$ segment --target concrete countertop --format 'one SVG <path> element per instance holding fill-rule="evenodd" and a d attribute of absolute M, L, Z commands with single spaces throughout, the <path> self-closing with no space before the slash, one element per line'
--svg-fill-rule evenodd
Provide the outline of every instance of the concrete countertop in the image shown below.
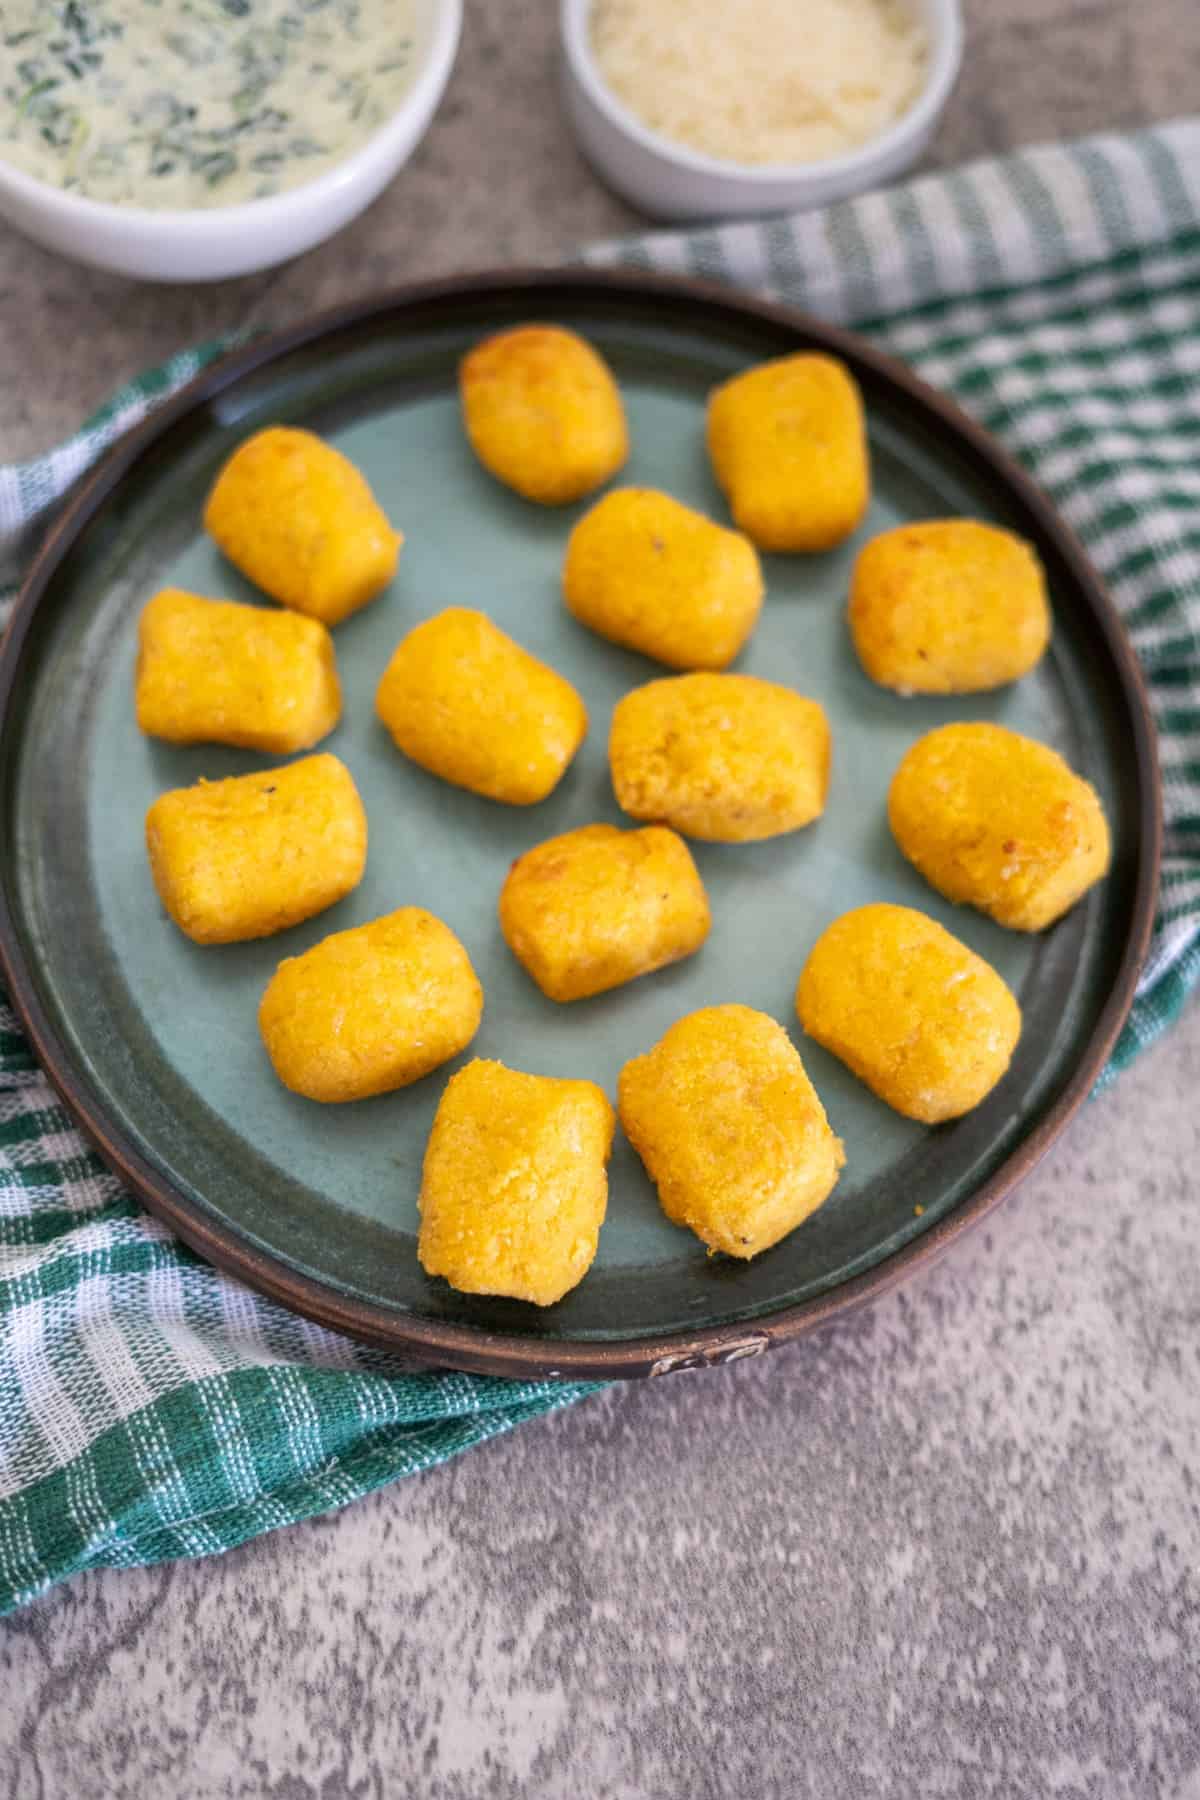
<path fill-rule="evenodd" d="M 1196 1563 L 1200 1485 L 1200 1107 L 1200 1008 L 1091 1106 L 1016 1198 L 936 1269 L 845 1323 L 763 1360 L 612 1390 L 332 1516 L 207 1562 L 83 1576 L 0 1625 L 0 1791 L 16 1800 L 194 1797 L 665 1800 L 1038 1799 L 1200 1800 L 1200 1584 Z M 548 258 L 639 222 L 581 164 L 556 106 L 552 0 L 470 0 L 462 55 L 443 109 L 411 168 L 360 222 L 285 270 L 194 292 L 133 286 L 60 263 L 0 228 L 0 458 L 36 453 L 70 428 L 122 378 L 180 345 L 436 271 Z M 1200 93 L 1197 0 L 972 0 L 966 71 L 932 155 L 942 165 L 1015 144 L 1192 110 Z"/>

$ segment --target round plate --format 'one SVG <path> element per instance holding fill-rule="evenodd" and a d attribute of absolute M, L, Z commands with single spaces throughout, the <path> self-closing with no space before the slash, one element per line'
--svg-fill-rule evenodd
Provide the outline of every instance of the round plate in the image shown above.
<path fill-rule="evenodd" d="M 40 1058 L 80 1123 L 144 1202 L 205 1256 L 303 1313 L 431 1362 L 514 1375 L 630 1375 L 755 1353 L 862 1299 L 928 1258 L 996 1203 L 1042 1154 L 1094 1083 L 1129 1006 L 1154 911 L 1159 829 L 1153 734 L 1134 658 L 1096 575 L 1045 499 L 982 431 L 902 367 L 846 333 L 697 283 L 571 271 L 453 280 L 339 312 L 242 349 L 210 368 L 111 451 L 77 495 L 29 575 L 0 666 L 0 942 L 11 990 Z M 541 839 L 595 819 L 619 821 L 605 767 L 608 718 L 620 694 L 663 671 L 586 633 L 561 606 L 558 568 L 576 509 L 537 509 L 493 482 L 469 453 L 457 414 L 457 359 L 481 335 L 534 317 L 585 333 L 613 365 L 628 405 L 634 450 L 623 480 L 657 486 L 724 518 L 703 450 L 703 403 L 712 384 L 760 359 L 815 346 L 843 357 L 864 388 L 876 486 L 869 516 L 852 540 L 826 557 L 767 558 L 763 622 L 738 665 L 820 698 L 833 721 L 834 771 L 826 816 L 805 831 L 752 847 L 693 846 L 713 904 L 714 931 L 698 957 L 600 998 L 561 1008 L 543 999 L 502 944 L 495 899 L 512 858 Z M 257 1001 L 279 958 L 407 902 L 430 907 L 464 939 L 486 990 L 485 1020 L 470 1052 L 525 1070 L 594 1078 L 612 1095 L 620 1065 L 696 1006 L 741 1000 L 790 1026 L 849 1158 L 832 1199 L 786 1241 L 748 1264 L 707 1256 L 695 1237 L 665 1221 L 633 1151 L 618 1133 L 598 1261 L 582 1285 L 551 1310 L 460 1294 L 425 1276 L 416 1259 L 417 1198 L 426 1133 L 452 1065 L 399 1094 L 323 1109 L 282 1090 L 255 1029 Z M 163 916 L 146 869 L 141 822 L 162 789 L 262 766 L 270 759 L 214 747 L 172 748 L 140 737 L 131 706 L 137 614 L 167 582 L 215 595 L 257 599 L 202 533 L 201 504 L 218 465 L 240 438 L 276 420 L 315 428 L 354 458 L 407 538 L 396 580 L 379 600 L 336 631 L 346 718 L 326 744 L 351 766 L 371 819 L 367 876 L 340 906 L 274 939 L 217 949 L 193 946 Z M 879 898 L 931 912 L 995 965 L 1020 996 L 1026 1028 L 1011 1070 L 986 1103 L 962 1121 L 932 1131 L 898 1117 L 799 1032 L 791 1003 L 799 970 L 816 935 L 843 910 Z M 960 718 L 999 719 L 1057 745 L 1100 790 L 1115 832 L 1112 875 L 1052 932 L 1029 938 L 944 903 L 899 856 L 885 827 L 886 784 L 904 749 L 927 728 Z M 1057 623 L 1052 653 L 1032 677 L 994 696 L 906 701 L 872 686 L 857 667 L 843 622 L 848 569 L 865 538 L 903 519 L 966 513 L 1005 523 L 1033 542 L 1047 569 Z M 400 635 L 449 603 L 478 607 L 581 687 L 592 717 L 589 738 L 556 793 L 535 809 L 508 809 L 440 783 L 400 757 L 373 715 L 373 687 Z"/>

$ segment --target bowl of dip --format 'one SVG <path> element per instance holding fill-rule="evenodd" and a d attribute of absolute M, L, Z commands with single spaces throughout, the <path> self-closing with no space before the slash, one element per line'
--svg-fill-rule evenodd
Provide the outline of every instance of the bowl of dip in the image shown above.
<path fill-rule="evenodd" d="M 463 0 L 193 0 L 186 8 L 135 0 L 4 0 L 0 25 L 0 216 L 41 245 L 92 266 L 147 280 L 190 283 L 234 277 L 275 265 L 329 237 L 364 209 L 392 179 L 427 129 L 449 77 L 460 35 Z"/>
<path fill-rule="evenodd" d="M 655 218 L 678 221 L 763 215 L 827 204 L 894 178 L 916 162 L 935 130 L 961 65 L 963 30 L 959 0 L 706 0 L 561 0 L 563 91 L 567 111 L 583 152 L 602 179 L 636 207 Z"/>

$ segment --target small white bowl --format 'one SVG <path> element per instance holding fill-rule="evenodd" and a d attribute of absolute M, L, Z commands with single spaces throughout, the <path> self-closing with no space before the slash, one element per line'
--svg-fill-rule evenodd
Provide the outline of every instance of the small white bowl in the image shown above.
<path fill-rule="evenodd" d="M 929 58 L 925 84 L 910 108 L 890 128 L 847 155 L 801 164 L 740 165 L 698 153 L 647 128 L 619 101 L 604 81 L 591 48 L 589 22 L 593 0 L 562 0 L 563 84 L 566 107 L 584 153 L 602 179 L 637 208 L 658 219 L 679 221 L 764 215 L 826 204 L 878 185 L 911 167 L 928 144 L 957 77 L 961 61 L 963 32 L 960 0 L 907 0 L 929 35 Z"/>
<path fill-rule="evenodd" d="M 424 134 L 440 100 L 454 62 L 462 24 L 463 0 L 414 0 L 414 32 L 419 48 L 417 70 L 395 113 L 360 148 L 310 182 L 275 196 L 224 207 L 160 210 L 92 200 L 31 177 L 0 159 L 0 215 L 33 240 L 74 260 L 124 275 L 160 282 L 216 281 L 265 269 L 297 255 L 329 237 L 368 206 L 397 173 Z"/>

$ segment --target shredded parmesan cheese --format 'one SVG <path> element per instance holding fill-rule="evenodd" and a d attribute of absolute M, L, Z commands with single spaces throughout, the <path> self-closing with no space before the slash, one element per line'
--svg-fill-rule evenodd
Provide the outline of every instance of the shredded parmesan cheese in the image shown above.
<path fill-rule="evenodd" d="M 616 95 L 640 121 L 663 136 L 716 158 L 744 165 L 816 162 L 850 151 L 881 132 L 911 105 L 923 85 L 927 56 L 927 35 L 904 0 L 596 0 L 592 13 L 592 43 L 602 74 Z"/>

